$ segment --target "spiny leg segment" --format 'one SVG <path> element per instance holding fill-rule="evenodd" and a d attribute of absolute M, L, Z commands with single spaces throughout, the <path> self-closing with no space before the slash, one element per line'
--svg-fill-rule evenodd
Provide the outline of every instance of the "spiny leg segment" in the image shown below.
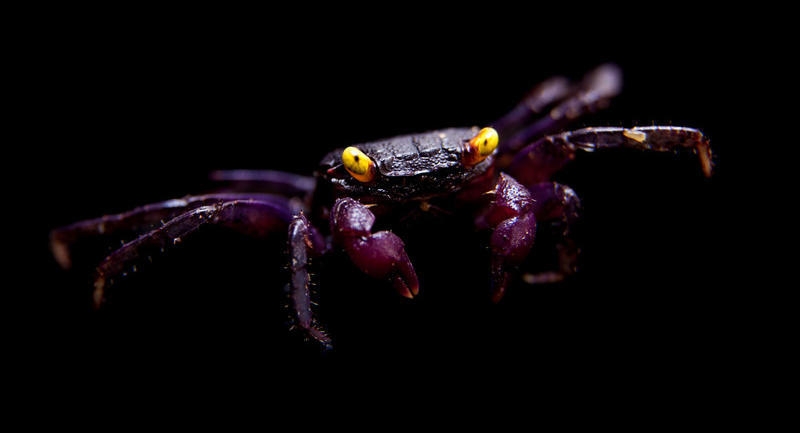
<path fill-rule="evenodd" d="M 311 280 L 308 268 L 310 263 L 309 258 L 319 256 L 325 253 L 327 249 L 325 242 L 317 230 L 309 223 L 304 214 L 300 213 L 293 218 L 288 230 L 289 236 L 288 244 L 289 248 L 291 277 L 287 289 L 292 310 L 294 326 L 306 336 L 318 342 L 325 351 L 332 348 L 331 339 L 319 324 L 313 313 L 310 289 Z"/>
<path fill-rule="evenodd" d="M 558 76 L 547 79 L 536 86 L 510 111 L 491 125 L 502 137 L 512 137 L 524 127 L 536 118 L 536 116 L 540 116 L 544 110 L 553 104 L 567 97 L 570 93 L 575 92 L 574 85 L 571 84 L 567 78 L 561 76 Z"/>
<path fill-rule="evenodd" d="M 584 115 L 606 107 L 611 99 L 621 92 L 622 82 L 622 74 L 620 68 L 612 64 L 604 64 L 589 72 L 581 82 L 571 87 L 568 91 L 559 93 L 551 89 L 561 89 L 552 84 L 543 88 L 552 90 L 544 95 L 551 96 L 551 99 L 538 97 L 529 102 L 530 96 L 520 104 L 531 108 L 529 115 L 523 117 L 521 108 L 517 108 L 496 122 L 500 134 L 504 138 L 500 145 L 498 163 L 501 168 L 507 166 L 510 158 L 523 147 L 547 134 L 557 132 Z M 525 122 L 532 118 L 531 114 L 536 114 L 554 102 L 558 103 L 548 111 L 547 115 L 526 126 Z M 534 91 L 533 96 L 539 94 Z M 541 85 L 549 83 L 552 79 Z"/>
<path fill-rule="evenodd" d="M 253 237 L 264 237 L 288 225 L 292 216 L 291 209 L 273 203 L 250 200 L 236 200 L 198 207 L 183 213 L 169 220 L 162 226 L 143 235 L 119 248 L 103 260 L 98 266 L 95 273 L 93 302 L 97 309 L 102 305 L 106 297 L 108 288 L 114 279 L 132 269 L 143 261 L 174 246 L 204 225 L 210 224 L 228 227 Z"/>
<path fill-rule="evenodd" d="M 72 265 L 72 245 L 80 239 L 99 236 L 104 236 L 118 240 L 125 240 L 123 236 L 132 234 L 136 236 L 150 231 L 162 225 L 167 221 L 189 210 L 204 206 L 231 201 L 252 199 L 260 202 L 271 203 L 279 207 L 291 207 L 288 198 L 267 194 L 254 194 L 220 193 L 195 196 L 189 196 L 141 206 L 127 212 L 81 221 L 53 230 L 50 234 L 51 248 L 56 260 L 63 269 L 70 269 Z"/>
<path fill-rule="evenodd" d="M 704 176 L 710 177 L 713 165 L 709 140 L 699 130 L 685 127 L 661 126 L 627 128 L 613 127 L 591 127 L 544 137 L 526 147 L 515 156 L 508 170 L 513 176 L 525 185 L 532 185 L 546 181 L 575 157 L 576 150 L 592 151 L 613 148 L 626 148 L 657 151 L 677 151 L 681 149 L 691 149 L 699 155 Z"/>

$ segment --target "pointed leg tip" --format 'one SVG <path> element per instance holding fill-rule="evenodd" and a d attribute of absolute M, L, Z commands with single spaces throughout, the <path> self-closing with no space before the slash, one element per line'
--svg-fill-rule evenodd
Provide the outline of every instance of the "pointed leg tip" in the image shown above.
<path fill-rule="evenodd" d="M 51 240 L 51 250 L 55 259 L 58 264 L 62 269 L 67 270 L 71 269 L 72 265 L 70 252 L 68 246 L 64 243 L 55 239 Z"/>
<path fill-rule="evenodd" d="M 492 285 L 491 297 L 490 298 L 492 303 L 496 304 L 500 302 L 504 296 L 506 289 L 508 280 L 508 276 L 504 274 L 504 277 L 498 282 L 494 282 Z"/>
<path fill-rule="evenodd" d="M 97 310 L 102 306 L 104 300 L 105 278 L 100 277 L 95 280 L 94 285 L 95 290 L 94 290 L 92 298 L 93 303 L 92 304 L 94 309 Z"/>
<path fill-rule="evenodd" d="M 328 336 L 326 332 L 320 329 L 314 328 L 313 327 L 308 330 L 310 330 L 310 334 L 319 344 L 320 349 L 324 353 L 329 351 L 333 349 L 332 339 Z"/>
<path fill-rule="evenodd" d="M 706 166 L 704 166 L 703 169 L 704 176 L 707 178 L 711 178 L 712 176 L 712 170 L 710 165 Z"/>
<path fill-rule="evenodd" d="M 496 291 L 498 292 L 494 292 L 491 296 L 491 302 L 495 304 L 498 304 L 502 299 L 504 295 L 504 291 Z"/>
<path fill-rule="evenodd" d="M 699 156 L 703 172 L 706 178 L 710 178 L 712 174 L 713 168 L 712 155 L 708 139 L 707 138 L 697 145 L 696 152 Z"/>
<path fill-rule="evenodd" d="M 701 159 L 701 164 L 703 173 L 706 178 L 710 178 L 712 175 L 712 169 L 713 165 L 710 159 L 711 158 L 705 157 L 707 156 L 702 156 Z"/>

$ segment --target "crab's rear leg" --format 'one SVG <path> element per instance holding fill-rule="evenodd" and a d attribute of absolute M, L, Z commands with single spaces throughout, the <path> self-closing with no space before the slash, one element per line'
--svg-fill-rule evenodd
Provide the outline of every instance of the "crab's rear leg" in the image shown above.
<path fill-rule="evenodd" d="M 292 208 L 290 201 L 285 197 L 268 194 L 255 194 L 220 193 L 195 196 L 189 196 L 141 206 L 123 213 L 108 215 L 97 218 L 81 221 L 55 229 L 50 234 L 51 249 L 56 260 L 62 268 L 69 269 L 72 265 L 72 250 L 75 243 L 83 239 L 97 237 L 113 238 L 115 242 L 122 240 L 129 240 L 134 237 L 153 230 L 173 218 L 192 209 L 224 202 L 250 199 L 266 203 L 270 203 L 280 208 Z"/>
<path fill-rule="evenodd" d="M 372 227 L 375 221 L 375 216 L 366 206 L 351 198 L 343 198 L 336 201 L 331 213 L 331 231 L 333 235 L 334 242 L 345 250 L 353 263 L 362 271 L 368 275 L 391 282 L 400 295 L 410 298 L 418 294 L 419 286 L 417 276 L 405 250 L 402 240 L 393 233 L 386 231 L 371 233 Z"/>
<path fill-rule="evenodd" d="M 710 177 L 712 170 L 712 157 L 709 141 L 700 130 L 684 127 L 660 126 L 625 128 L 615 127 L 591 127 L 549 136 L 539 139 L 525 148 L 516 155 L 508 170 L 519 182 L 529 186 L 548 181 L 558 171 L 575 158 L 576 150 L 591 151 L 612 148 L 627 148 L 658 151 L 677 151 L 681 149 L 691 149 L 698 154 L 704 175 Z"/>
<path fill-rule="evenodd" d="M 536 116 L 540 116 L 546 108 L 559 101 L 567 97 L 570 93 L 574 91 L 574 86 L 564 77 L 556 76 L 548 79 L 535 86 L 515 107 L 501 118 L 494 122 L 491 126 L 504 136 L 510 137 L 516 134 L 522 128 L 531 122 Z"/>
<path fill-rule="evenodd" d="M 498 166 L 502 168 L 507 166 L 514 154 L 528 144 L 544 136 L 561 130 L 579 118 L 607 106 L 610 100 L 618 94 L 622 87 L 622 74 L 620 68 L 613 64 L 603 64 L 588 73 L 580 82 L 565 89 L 550 80 L 544 82 L 513 110 L 494 124 L 501 137 L 506 137 L 499 145 Z M 532 121 L 535 115 L 539 115 L 543 109 L 550 107 L 555 102 L 546 115 Z M 527 107 L 529 112 L 523 110 Z M 548 90 L 545 92 L 537 89 Z"/>
<path fill-rule="evenodd" d="M 96 268 L 93 299 L 96 309 L 102 305 L 114 280 L 131 271 L 151 257 L 164 252 L 178 244 L 186 237 L 205 225 L 215 225 L 228 227 L 252 237 L 265 237 L 286 228 L 292 217 L 290 209 L 266 202 L 251 200 L 237 200 L 199 207 L 183 213 L 171 219 L 160 227 L 140 236 L 134 240 L 125 244 L 105 258 Z"/>

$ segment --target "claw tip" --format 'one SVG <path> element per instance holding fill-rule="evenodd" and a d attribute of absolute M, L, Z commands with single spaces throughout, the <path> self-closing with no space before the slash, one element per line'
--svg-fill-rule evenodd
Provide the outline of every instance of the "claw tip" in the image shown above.
<path fill-rule="evenodd" d="M 410 288 L 406 283 L 401 276 L 396 276 L 394 280 L 393 284 L 398 293 L 402 296 L 409 299 L 413 299 L 418 293 L 418 284 L 413 284 Z"/>

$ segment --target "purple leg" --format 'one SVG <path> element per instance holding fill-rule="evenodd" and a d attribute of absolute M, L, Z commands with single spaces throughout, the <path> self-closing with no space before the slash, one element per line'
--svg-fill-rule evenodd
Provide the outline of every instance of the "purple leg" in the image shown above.
<path fill-rule="evenodd" d="M 419 285 L 417 277 L 412 265 L 405 251 L 403 241 L 391 232 L 385 231 L 371 233 L 372 227 L 375 221 L 375 216 L 368 208 L 352 198 L 337 199 L 331 214 L 331 231 L 335 242 L 344 248 L 353 263 L 366 274 L 376 278 L 389 280 L 400 294 L 405 297 L 410 298 L 418 294 Z"/>
<path fill-rule="evenodd" d="M 137 265 L 157 254 L 181 242 L 183 238 L 199 229 L 203 225 L 210 224 L 228 227 L 253 237 L 263 237 L 280 230 L 284 230 L 291 221 L 291 209 L 270 203 L 251 200 L 237 200 L 199 207 L 183 213 L 168 221 L 162 226 L 143 235 L 121 247 L 103 260 L 97 268 L 94 285 L 95 289 L 93 298 L 95 307 L 99 308 L 105 300 L 107 288 L 111 285 L 114 279 L 130 270 L 135 271 Z"/>
<path fill-rule="evenodd" d="M 685 127 L 652 126 L 635 128 L 603 127 L 586 128 L 541 138 L 518 153 L 508 169 L 511 174 L 522 183 L 529 186 L 548 181 L 551 176 L 575 158 L 576 150 L 590 151 L 620 147 L 644 150 L 665 151 L 676 151 L 683 148 L 692 149 L 699 155 L 703 172 L 708 178 L 711 174 L 712 168 L 711 152 L 709 141 L 699 130 Z"/>
<path fill-rule="evenodd" d="M 532 118 L 540 115 L 543 111 L 554 103 L 566 97 L 573 90 L 568 79 L 558 76 L 549 78 L 532 89 L 521 102 L 520 102 L 508 113 L 491 125 L 498 132 L 501 137 L 510 137 L 514 135 L 523 127 L 530 122 Z"/>
<path fill-rule="evenodd" d="M 325 243 L 319 233 L 308 221 L 301 212 L 299 215 L 295 216 L 289 226 L 289 244 L 291 279 L 287 289 L 293 313 L 294 326 L 302 332 L 305 336 L 318 342 L 325 351 L 332 348 L 331 339 L 322 328 L 313 315 L 310 291 L 309 258 L 324 254 L 326 248 Z"/>
<path fill-rule="evenodd" d="M 534 242 L 536 226 L 534 202 L 529 191 L 510 176 L 502 172 L 495 188 L 492 192 L 495 198 L 487 211 L 476 219 L 476 225 L 480 228 L 489 228 L 494 229 L 490 238 L 492 285 L 491 300 L 498 303 L 504 295 L 507 287 L 518 266 L 527 257 Z"/>
<path fill-rule="evenodd" d="M 71 247 L 78 239 L 97 236 L 116 236 L 118 241 L 123 235 L 132 233 L 138 235 L 152 230 L 178 215 L 187 211 L 203 206 L 230 201 L 251 199 L 267 203 L 271 203 L 280 207 L 289 207 L 290 203 L 287 198 L 266 194 L 242 194 L 228 193 L 191 196 L 145 205 L 126 212 L 78 222 L 54 230 L 50 233 L 51 247 L 55 258 L 62 268 L 67 269 L 71 268 L 72 263 L 71 254 Z"/>
<path fill-rule="evenodd" d="M 614 64 L 604 64 L 587 74 L 582 81 L 567 92 L 568 96 L 549 111 L 548 115 L 543 117 L 518 133 L 514 133 L 513 130 L 505 131 L 499 130 L 501 137 L 505 137 L 501 142 L 499 148 L 501 167 L 506 166 L 509 158 L 523 147 L 547 134 L 553 133 L 561 130 L 569 124 L 582 116 L 607 106 L 610 99 L 620 92 L 622 84 L 622 77 L 621 70 Z M 505 121 L 507 116 L 500 120 Z"/>
<path fill-rule="evenodd" d="M 539 224 L 546 222 L 552 222 L 558 232 L 558 240 L 556 247 L 558 266 L 556 270 L 543 272 L 535 274 L 525 274 L 522 279 L 531 284 L 559 282 L 576 271 L 578 255 L 579 251 L 572 237 L 571 228 L 575 221 L 579 218 L 580 208 L 580 200 L 576 194 L 570 187 L 553 182 L 544 182 L 532 186 L 528 188 L 534 200 L 533 210 Z"/>
<path fill-rule="evenodd" d="M 210 179 L 224 184 L 223 190 L 243 192 L 254 191 L 283 195 L 289 197 L 305 197 L 310 195 L 315 187 L 315 178 L 280 171 L 262 170 L 220 170 L 210 173 Z"/>

